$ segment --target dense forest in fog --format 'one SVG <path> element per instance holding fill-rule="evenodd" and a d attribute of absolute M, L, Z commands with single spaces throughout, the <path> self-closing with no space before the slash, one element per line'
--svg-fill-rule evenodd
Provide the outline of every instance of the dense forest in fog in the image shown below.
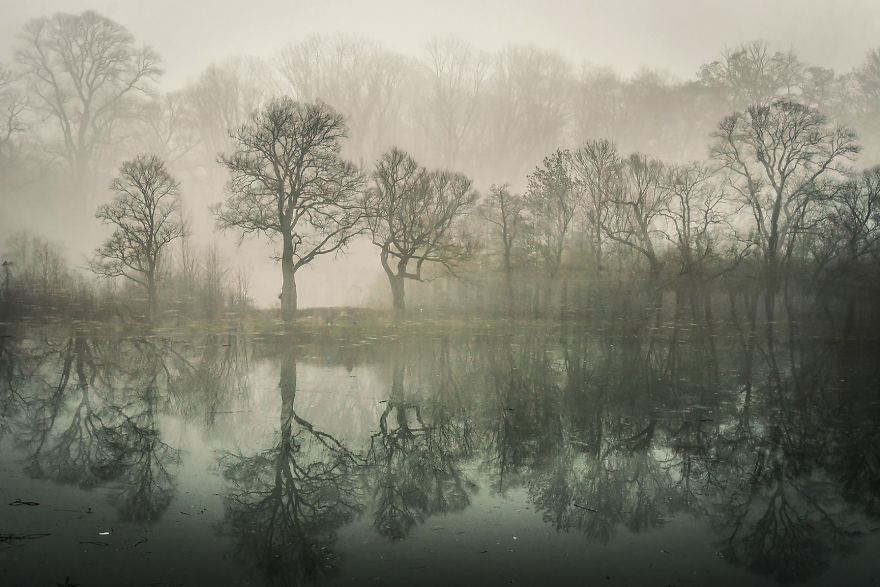
<path fill-rule="evenodd" d="M 363 288 L 398 314 L 439 311 L 517 317 L 569 317 L 600 311 L 666 307 L 698 319 L 732 313 L 755 321 L 817 317 L 842 325 L 847 333 L 876 325 L 880 283 L 880 141 L 880 48 L 845 73 L 814 66 L 768 42 L 753 41 L 709 55 L 692 80 L 680 80 L 649 70 L 625 79 L 608 68 L 576 65 L 539 47 L 514 45 L 489 55 L 456 38 L 433 38 L 418 57 L 395 54 L 376 41 L 340 35 L 315 36 L 279 49 L 272 59 L 238 58 L 213 64 L 180 90 L 161 92 L 162 59 L 120 25 L 94 12 L 50 15 L 27 23 L 0 72 L 0 211 L 7 226 L 36 225 L 3 237 L 2 312 L 7 317 L 49 313 L 99 319 L 122 314 L 156 320 L 178 317 L 209 318 L 252 309 L 254 265 L 234 261 L 221 243 L 237 238 L 270 244 L 265 255 L 276 255 L 282 317 L 293 322 L 297 312 L 297 280 L 331 279 L 332 262 L 312 273 L 300 270 L 356 247 L 370 264 Z M 75 254 L 77 246 L 90 251 L 87 263 Z M 366 278 L 373 267 L 385 282 Z"/>

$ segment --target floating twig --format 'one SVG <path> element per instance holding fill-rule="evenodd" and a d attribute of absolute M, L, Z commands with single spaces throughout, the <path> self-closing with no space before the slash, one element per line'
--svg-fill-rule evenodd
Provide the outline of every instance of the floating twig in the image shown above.
<path fill-rule="evenodd" d="M 36 506 L 40 505 L 39 502 L 31 501 L 25 501 L 20 498 L 15 498 L 17 499 L 7 505 L 14 506 L 18 506 L 22 505 L 29 506 Z"/>

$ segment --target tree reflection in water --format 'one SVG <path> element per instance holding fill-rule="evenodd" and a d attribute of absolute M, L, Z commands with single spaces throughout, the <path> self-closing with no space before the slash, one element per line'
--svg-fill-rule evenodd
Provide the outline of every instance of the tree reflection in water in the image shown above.
<path fill-rule="evenodd" d="M 235 538 L 237 555 L 252 560 L 270 582 L 297 585 L 309 582 L 334 571 L 336 530 L 351 519 L 362 508 L 362 494 L 355 473 L 356 457 L 338 440 L 298 415 L 295 409 L 297 385 L 297 362 L 295 341 L 287 340 L 284 344 L 279 385 L 281 397 L 280 433 L 275 445 L 254 455 L 224 453 L 219 460 L 224 475 L 232 485 L 232 490 L 226 497 L 226 518 L 222 530 Z"/>
<path fill-rule="evenodd" d="M 375 497 L 374 526 L 380 535 L 396 540 L 407 537 L 415 525 L 438 513 L 461 511 L 470 504 L 470 495 L 477 486 L 462 472 L 462 462 L 471 457 L 473 450 L 473 430 L 463 412 L 462 393 L 450 356 L 449 342 L 444 340 L 437 354 L 437 365 L 430 364 L 429 371 L 434 376 L 421 383 L 427 386 L 424 398 L 407 392 L 406 373 L 415 369 L 416 363 L 408 368 L 403 365 L 402 348 L 391 349 L 391 390 L 379 419 L 379 431 L 372 435 L 367 458 L 369 480 Z"/>
<path fill-rule="evenodd" d="M 306 583 L 320 580 L 337 569 L 337 531 L 364 510 L 373 532 L 392 540 L 404 540 L 432 516 L 466 511 L 481 486 L 494 498 L 516 499 L 523 494 L 550 527 L 609 544 L 626 532 L 645 532 L 678 517 L 705 519 L 716 536 L 717 550 L 727 561 L 783 582 L 819 576 L 835 559 L 854 550 L 880 517 L 880 437 L 875 346 L 765 332 L 754 326 L 747 301 L 743 327 L 722 333 L 682 311 L 671 324 L 632 319 L 602 323 L 586 332 L 527 332 L 503 337 L 450 333 L 444 338 L 376 341 L 369 345 L 327 345 L 284 338 L 258 343 L 238 334 L 209 335 L 196 341 L 94 337 L 74 328 L 63 340 L 0 337 L 0 433 L 26 451 L 23 466 L 31 476 L 86 488 L 110 486 L 121 519 L 157 522 L 173 500 L 181 452 L 162 437 L 161 418 L 169 414 L 196 422 L 223 447 L 229 447 L 225 427 L 251 416 L 237 414 L 256 397 L 260 371 L 250 353 L 280 369 L 280 422 L 271 444 L 251 454 L 223 452 L 217 461 L 228 484 L 221 532 L 233 539 L 238 557 L 256 566 L 268 582 Z M 380 390 L 376 409 L 371 396 L 352 394 L 355 417 L 365 417 L 371 431 L 341 439 L 330 432 L 334 423 L 302 417 L 315 406 L 297 405 L 297 342 L 303 354 L 354 382 L 361 374 Z M 328 382 L 321 403 L 347 401 Z"/>
<path fill-rule="evenodd" d="M 856 496 L 846 485 L 847 473 L 839 467 L 848 460 L 838 458 L 870 451 L 872 444 L 853 444 L 846 426 L 830 426 L 822 406 L 839 392 L 833 384 L 840 379 L 830 368 L 830 347 L 789 349 L 789 364 L 785 370 L 770 337 L 766 345 L 768 370 L 763 381 L 747 381 L 746 386 L 751 392 L 740 409 L 735 425 L 720 432 L 715 440 L 719 457 L 713 466 L 714 478 L 720 481 L 713 488 L 716 505 L 710 513 L 717 531 L 722 537 L 723 554 L 732 561 L 781 581 L 801 579 L 817 575 L 825 570 L 834 556 L 852 551 L 855 545 L 853 538 L 864 530 L 859 520 L 861 512 L 870 513 L 871 504 L 876 502 L 877 489 L 867 490 Z M 866 461 L 848 458 L 857 468 Z M 759 410 L 753 410 L 752 401 L 759 403 Z"/>
<path fill-rule="evenodd" d="M 112 496 L 122 519 L 141 522 L 156 522 L 171 502 L 175 484 L 171 467 L 179 463 L 179 451 L 161 440 L 157 424 L 156 408 L 161 396 L 159 376 L 169 372 L 164 362 L 169 352 L 151 342 L 132 340 L 123 345 L 116 341 L 91 340 L 81 333 L 76 332 L 59 346 L 46 345 L 56 357 L 54 361 L 47 360 L 25 400 L 27 412 L 18 442 L 28 451 L 26 470 L 33 478 L 43 478 L 88 489 L 103 484 L 115 485 L 119 490 Z M 60 374 L 49 370 L 60 363 Z"/>
<path fill-rule="evenodd" d="M 853 412 L 873 404 L 863 394 L 876 383 L 876 373 L 835 372 L 840 362 L 834 346 L 792 338 L 784 356 L 774 346 L 774 338 L 755 336 L 743 346 L 743 362 L 718 365 L 716 343 L 706 344 L 712 329 L 674 325 L 668 335 L 650 329 L 636 336 L 610 330 L 599 336 L 571 338 L 556 346 L 527 339 L 490 352 L 486 367 L 491 373 L 486 468 L 494 473 L 493 487 L 500 492 L 519 483 L 528 486 L 530 499 L 547 522 L 562 531 L 575 530 L 600 543 L 610 541 L 619 527 L 638 532 L 658 525 L 683 513 L 708 517 L 718 535 L 720 552 L 727 560 L 784 582 L 822 574 L 836 555 L 850 553 L 871 519 L 877 522 L 879 433 L 870 414 Z M 839 385 L 848 380 L 849 395 Z"/>

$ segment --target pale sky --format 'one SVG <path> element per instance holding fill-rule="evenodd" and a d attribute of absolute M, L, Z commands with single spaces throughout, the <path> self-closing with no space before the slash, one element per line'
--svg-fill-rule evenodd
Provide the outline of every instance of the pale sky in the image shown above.
<path fill-rule="evenodd" d="M 693 78 L 699 65 L 717 57 L 720 51 L 750 40 L 765 39 L 778 49 L 793 49 L 803 61 L 847 72 L 862 61 L 869 50 L 880 45 L 880 0 L 640 0 L 636 1 L 584 0 L 434 0 L 208 0 L 0 0 L 0 55 L 6 61 L 15 35 L 28 19 L 60 11 L 75 12 L 92 8 L 126 26 L 141 44 L 151 44 L 164 59 L 166 89 L 177 89 L 209 64 L 229 56 L 243 54 L 269 56 L 288 43 L 315 33 L 349 32 L 376 39 L 392 49 L 407 53 L 417 53 L 430 36 L 454 34 L 490 51 L 512 43 L 529 43 L 559 52 L 575 64 L 585 61 L 602 66 L 608 65 L 627 76 L 642 67 L 664 70 L 680 78 Z"/>

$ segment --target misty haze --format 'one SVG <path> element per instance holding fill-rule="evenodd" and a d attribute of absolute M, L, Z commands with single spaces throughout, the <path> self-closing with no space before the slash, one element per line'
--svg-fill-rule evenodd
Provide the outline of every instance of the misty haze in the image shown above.
<path fill-rule="evenodd" d="M 880 102 L 880 7 L 867 2 L 581 2 L 279 2 L 0 2 L 0 585 L 866 585 L 880 582 Z"/>

